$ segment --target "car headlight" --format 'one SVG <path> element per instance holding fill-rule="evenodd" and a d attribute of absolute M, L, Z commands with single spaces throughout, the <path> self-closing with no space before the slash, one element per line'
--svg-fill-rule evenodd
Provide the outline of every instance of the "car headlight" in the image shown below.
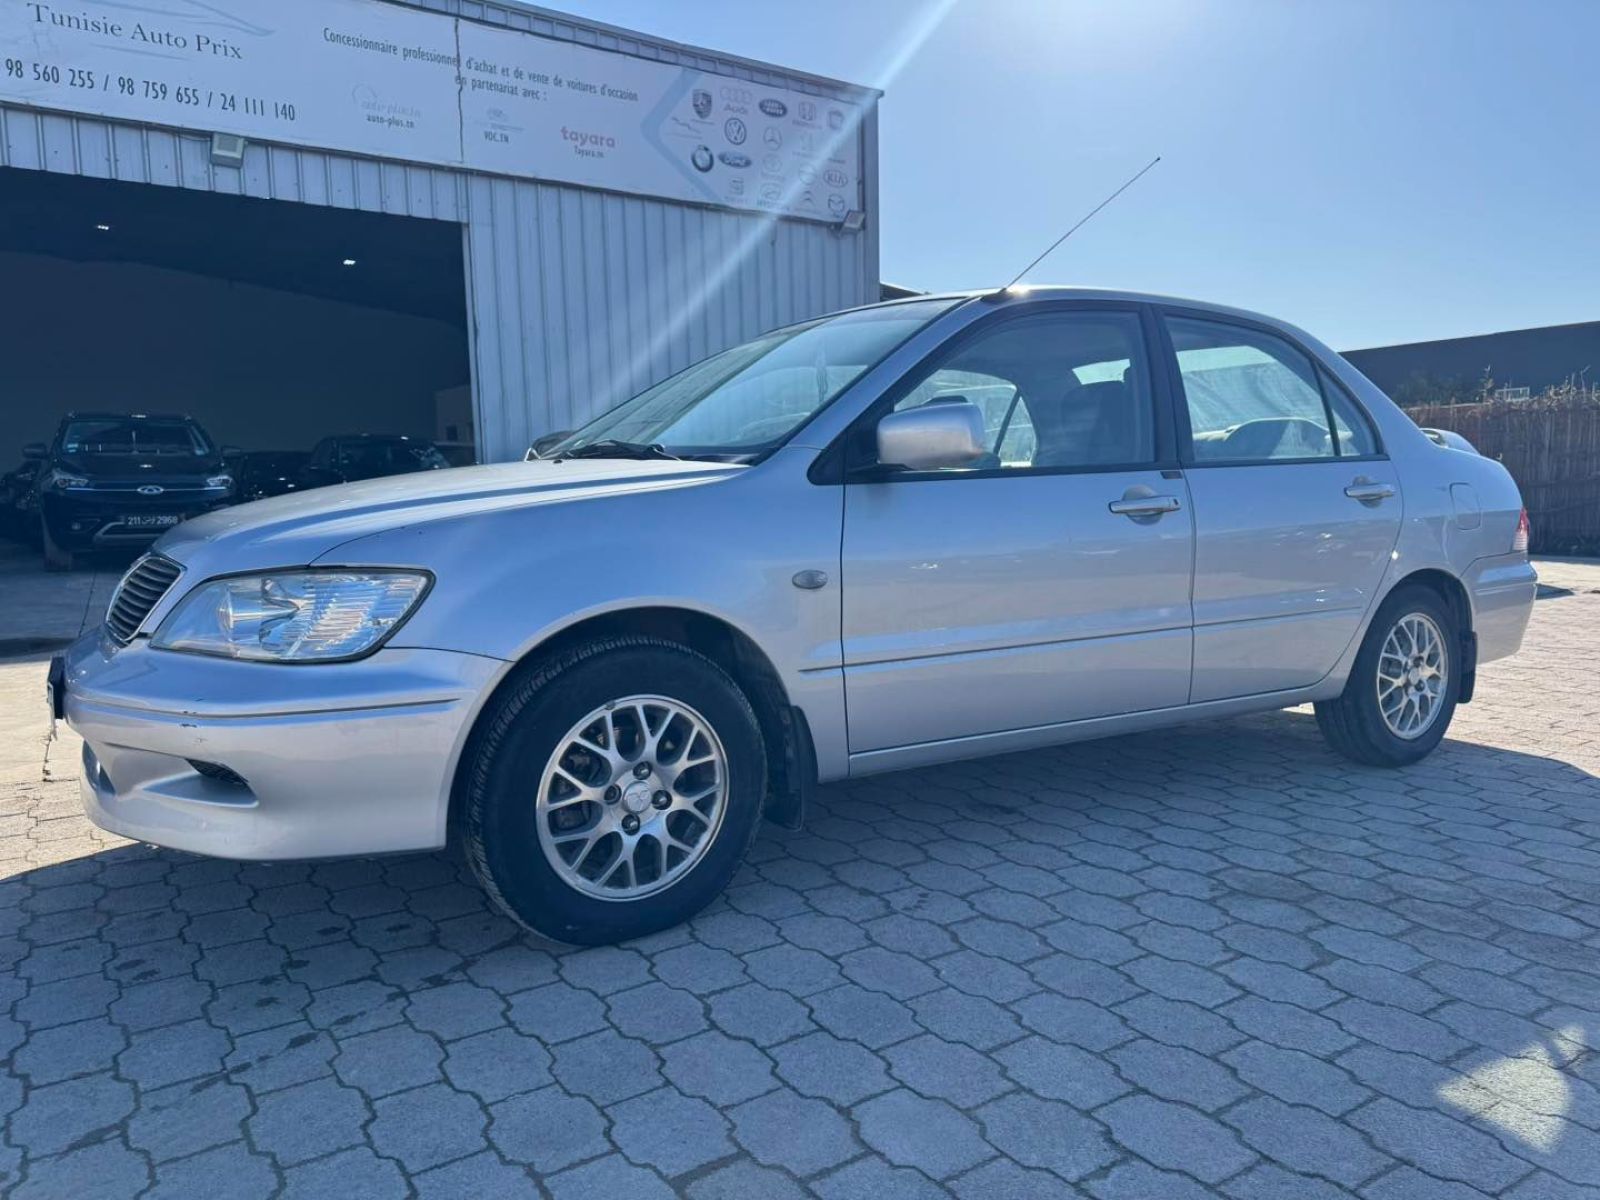
<path fill-rule="evenodd" d="M 190 592 L 160 625 L 151 642 L 156 648 L 259 661 L 284 662 L 329 662 L 359 657 L 375 649 L 396 630 L 428 590 L 432 577 L 419 571 L 332 569 L 275 572 L 210 580 Z"/>
<path fill-rule="evenodd" d="M 90 486 L 90 482 L 88 478 L 63 471 L 59 469 L 52 469 L 47 482 L 48 486 L 60 490 L 86 488 Z"/>
<path fill-rule="evenodd" d="M 205 485 L 208 489 L 217 490 L 224 490 L 232 488 L 234 481 L 231 475 L 225 473 L 208 477 L 205 481 Z"/>

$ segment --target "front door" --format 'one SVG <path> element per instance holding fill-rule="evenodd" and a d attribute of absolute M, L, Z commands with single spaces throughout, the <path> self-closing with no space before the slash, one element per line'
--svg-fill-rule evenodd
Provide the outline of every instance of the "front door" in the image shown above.
<path fill-rule="evenodd" d="M 1170 461 L 1171 431 L 1159 418 L 1140 313 L 1129 309 L 1056 308 L 1031 315 L 995 317 L 971 328 L 860 423 L 846 489 L 842 552 L 843 638 L 849 742 L 852 755 L 1184 704 L 1190 684 L 1192 519 L 1185 481 Z M 932 403 L 971 403 L 983 409 L 990 439 L 990 455 L 969 468 L 919 473 L 873 470 L 870 433 L 884 412 Z"/>
<path fill-rule="evenodd" d="M 1328 673 L 1354 638 L 1383 578 L 1399 535 L 1402 507 L 1398 475 L 1382 452 L 1374 428 L 1354 399 L 1304 352 L 1284 338 L 1258 327 L 1173 313 L 1164 317 L 1183 389 L 1180 424 L 1196 530 L 1194 702 L 1296 689 L 1314 684 Z"/>

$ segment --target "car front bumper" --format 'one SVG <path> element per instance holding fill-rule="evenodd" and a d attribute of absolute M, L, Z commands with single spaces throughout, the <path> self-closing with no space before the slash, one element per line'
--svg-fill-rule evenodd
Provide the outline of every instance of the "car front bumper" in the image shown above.
<path fill-rule="evenodd" d="M 68 550 L 147 546 L 180 522 L 234 503 L 226 493 L 197 494 L 172 491 L 156 497 L 139 496 L 134 492 L 88 492 L 48 493 L 41 497 L 40 509 L 53 541 Z"/>
<path fill-rule="evenodd" d="M 67 724 L 84 738 L 82 797 L 87 816 L 102 829 L 139 841 L 224 858 L 271 861 L 414 851 L 443 846 L 453 768 L 475 713 L 506 663 L 479 656 L 437 650 L 386 649 L 359 662 L 294 666 L 241 662 L 151 649 L 143 639 L 119 648 L 95 632 L 68 650 L 57 688 Z"/>

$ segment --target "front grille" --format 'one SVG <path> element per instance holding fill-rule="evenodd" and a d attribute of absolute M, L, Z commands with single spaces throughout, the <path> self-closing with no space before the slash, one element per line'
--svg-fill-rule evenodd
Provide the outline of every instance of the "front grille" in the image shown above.
<path fill-rule="evenodd" d="M 182 566 L 159 554 L 146 554 L 138 560 L 122 579 L 113 595 L 106 617 L 106 626 L 114 639 L 123 644 L 130 642 L 151 611 L 167 592 L 182 572 Z"/>

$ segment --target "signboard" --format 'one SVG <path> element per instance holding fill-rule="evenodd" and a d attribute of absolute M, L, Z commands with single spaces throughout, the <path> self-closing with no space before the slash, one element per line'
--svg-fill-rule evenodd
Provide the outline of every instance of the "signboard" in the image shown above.
<path fill-rule="evenodd" d="M 391 4 L 348 0 L 0 0 L 0 100 L 284 143 L 836 221 L 860 205 L 859 106 Z"/>

